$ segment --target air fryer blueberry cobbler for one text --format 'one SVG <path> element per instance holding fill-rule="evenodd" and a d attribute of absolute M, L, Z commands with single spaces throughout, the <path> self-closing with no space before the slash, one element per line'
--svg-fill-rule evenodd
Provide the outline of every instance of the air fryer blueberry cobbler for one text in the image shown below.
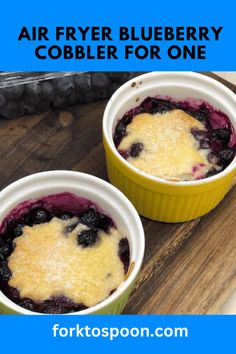
<path fill-rule="evenodd" d="M 49 196 L 36 201 L 23 202 L 7 216 L 0 227 L 0 290 L 10 299 L 25 309 L 42 313 L 69 313 L 82 310 L 100 303 L 115 291 L 124 280 L 129 268 L 130 258 L 129 242 L 126 237 L 122 236 L 111 218 L 100 211 L 99 207 L 87 199 L 81 198 L 69 193 L 63 193 Z"/>
<path fill-rule="evenodd" d="M 222 171 L 231 163 L 235 156 L 236 146 L 236 136 L 233 128 L 227 115 L 222 112 L 215 109 L 209 103 L 194 99 L 190 99 L 183 101 L 175 101 L 171 98 L 153 97 L 147 97 L 139 106 L 128 111 L 125 114 L 115 127 L 114 140 L 115 145 L 120 154 L 132 165 L 138 169 L 151 175 L 173 181 L 186 181 L 202 179 L 212 176 Z"/>

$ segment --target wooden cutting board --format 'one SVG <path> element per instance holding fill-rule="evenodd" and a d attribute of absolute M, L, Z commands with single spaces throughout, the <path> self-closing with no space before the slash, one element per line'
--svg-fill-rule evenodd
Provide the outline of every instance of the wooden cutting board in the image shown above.
<path fill-rule="evenodd" d="M 143 267 L 136 286 L 126 307 L 124 313 L 130 314 L 171 313 L 175 314 L 217 313 L 227 298 L 236 286 L 236 189 L 234 186 L 219 206 L 209 214 L 194 221 L 180 224 L 166 224 L 152 221 L 142 218 L 146 236 L 146 251 Z M 106 101 L 99 101 L 84 105 L 74 106 L 65 111 L 53 111 L 35 116 L 26 116 L 10 120 L 0 120 L 0 189 L 16 180 L 31 173 L 55 169 L 65 169 L 81 171 L 107 179 L 104 153 L 102 143 L 101 123 Z M 236 86 L 225 83 L 232 89 L 236 92 Z"/>

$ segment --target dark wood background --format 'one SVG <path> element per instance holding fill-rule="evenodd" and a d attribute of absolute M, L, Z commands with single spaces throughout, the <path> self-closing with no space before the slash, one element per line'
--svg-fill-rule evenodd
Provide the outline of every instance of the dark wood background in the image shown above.
<path fill-rule="evenodd" d="M 142 218 L 146 236 L 146 252 L 143 267 L 136 286 L 126 307 L 124 313 L 130 314 L 141 313 L 172 313 L 176 314 L 185 313 L 191 314 L 198 313 L 217 313 L 224 302 L 236 286 L 236 241 L 235 237 L 236 217 L 236 188 L 232 188 L 224 200 L 217 208 L 207 215 L 191 222 L 179 224 L 166 224 L 152 221 Z M 9 120 L 0 119 L 0 189 L 19 178 L 35 172 L 58 169 L 76 170 L 92 174 L 107 180 L 104 151 L 102 144 L 101 123 L 106 100 L 83 105 L 73 106 L 63 111 L 53 111 L 35 116 L 25 116 Z M 236 86 L 225 83 L 232 89 L 236 92 Z"/>

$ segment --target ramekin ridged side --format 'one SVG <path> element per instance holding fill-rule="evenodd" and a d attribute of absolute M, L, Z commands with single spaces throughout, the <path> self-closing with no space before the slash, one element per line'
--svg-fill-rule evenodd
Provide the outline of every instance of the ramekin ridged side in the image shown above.
<path fill-rule="evenodd" d="M 197 185 L 190 187 L 192 188 L 181 186 L 180 188 L 173 186 L 172 189 L 165 188 L 165 185 L 156 183 L 155 189 L 144 185 L 137 176 L 134 176 L 130 170 L 124 171 L 119 164 L 114 163 L 114 157 L 106 145 L 107 167 L 108 175 L 111 183 L 121 190 L 130 200 L 137 210 L 139 214 L 151 219 L 163 222 L 182 222 L 191 220 L 201 216 L 207 213 L 218 205 L 230 188 L 234 175 L 234 171 L 222 178 L 208 184 L 202 188 L 202 185 Z"/>
<path fill-rule="evenodd" d="M 130 81 L 122 86 L 117 90 L 108 103 L 104 114 L 103 125 L 103 139 L 107 165 L 107 171 L 111 183 L 121 190 L 130 200 L 137 210 L 139 214 L 151 219 L 166 222 L 182 222 L 191 220 L 206 214 L 218 205 L 231 187 L 236 171 L 236 159 L 222 172 L 212 177 L 198 181 L 178 182 L 173 182 L 150 176 L 136 169 L 120 156 L 114 145 L 113 138 L 114 129 L 117 122 L 127 110 L 137 106 L 137 100 L 140 102 L 149 95 L 170 95 L 176 98 L 180 98 L 194 97 L 206 100 L 217 108 L 222 109 L 230 118 L 232 123 L 236 128 L 236 99 L 234 94 L 224 86 L 216 81 L 196 73 L 187 72 L 185 73 L 150 73 L 142 75 Z M 182 86 L 175 95 L 178 85 Z M 169 84 L 164 84 L 166 79 Z M 185 95 L 189 92 L 189 96 Z"/>

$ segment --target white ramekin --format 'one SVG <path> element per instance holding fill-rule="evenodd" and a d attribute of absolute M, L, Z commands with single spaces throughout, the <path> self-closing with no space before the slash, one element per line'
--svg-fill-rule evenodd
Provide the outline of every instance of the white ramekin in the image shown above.
<path fill-rule="evenodd" d="M 51 171 L 34 174 L 21 179 L 8 186 L 0 192 L 0 225 L 4 218 L 11 210 L 22 202 L 56 193 L 69 192 L 88 199 L 98 204 L 104 211 L 110 215 L 123 235 L 127 237 L 129 241 L 131 250 L 131 263 L 133 263 L 133 268 L 128 277 L 120 287 L 108 298 L 102 302 L 90 308 L 73 314 L 108 314 L 112 313 L 116 314 L 121 313 L 128 300 L 129 296 L 141 267 L 144 254 L 145 243 L 143 227 L 139 217 L 134 207 L 124 195 L 118 190 L 108 183 L 100 179 L 90 175 L 78 172 L 66 171 Z M 19 306 L 10 300 L 0 291 L 0 313 L 38 314 L 34 312 L 27 310 Z"/>

